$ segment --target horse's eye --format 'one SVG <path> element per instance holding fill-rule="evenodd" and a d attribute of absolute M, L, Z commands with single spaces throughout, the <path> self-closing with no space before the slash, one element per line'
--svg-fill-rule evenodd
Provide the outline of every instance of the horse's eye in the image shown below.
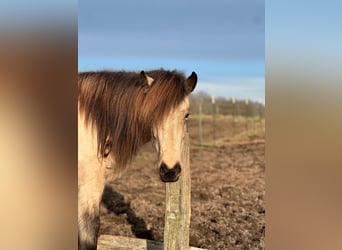
<path fill-rule="evenodd" d="M 110 140 L 107 140 L 104 147 L 104 152 L 103 154 L 105 158 L 108 157 L 109 154 L 111 150 L 112 144 Z"/>
<path fill-rule="evenodd" d="M 190 115 L 188 112 L 185 116 L 185 120 L 189 120 L 188 119 Z"/>

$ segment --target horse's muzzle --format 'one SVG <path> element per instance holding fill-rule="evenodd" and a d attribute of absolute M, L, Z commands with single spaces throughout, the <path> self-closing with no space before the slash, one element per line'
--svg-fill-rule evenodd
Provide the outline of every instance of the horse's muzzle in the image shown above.
<path fill-rule="evenodd" d="M 164 182 L 175 182 L 179 179 L 181 171 L 181 167 L 180 163 L 176 163 L 173 167 L 174 168 L 169 168 L 163 161 L 160 166 L 160 172 L 159 172 L 161 180 Z"/>

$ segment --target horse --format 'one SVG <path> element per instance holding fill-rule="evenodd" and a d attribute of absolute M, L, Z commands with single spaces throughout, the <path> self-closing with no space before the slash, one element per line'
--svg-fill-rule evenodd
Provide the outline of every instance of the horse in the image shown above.
<path fill-rule="evenodd" d="M 82 72 L 78 74 L 78 250 L 96 250 L 99 227 L 99 208 L 105 185 L 110 183 L 122 173 L 137 153 L 140 147 L 151 140 L 158 155 L 159 176 L 162 182 L 174 182 L 178 180 L 182 169 L 181 156 L 181 146 L 186 130 L 186 122 L 189 116 L 189 96 L 196 86 L 197 80 L 197 75 L 194 71 L 188 78 L 182 72 L 161 69 L 137 72 L 119 71 L 102 71 Z"/>

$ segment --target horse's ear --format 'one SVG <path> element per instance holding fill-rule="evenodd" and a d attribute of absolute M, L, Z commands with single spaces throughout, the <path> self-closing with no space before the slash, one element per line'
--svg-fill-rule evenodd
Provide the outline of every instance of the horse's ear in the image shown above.
<path fill-rule="evenodd" d="M 143 71 L 141 71 L 140 74 L 141 78 L 145 81 L 143 82 L 146 82 L 148 86 L 151 86 L 154 80 L 153 78 L 149 76 Z"/>
<path fill-rule="evenodd" d="M 198 78 L 197 79 L 197 74 L 195 72 L 191 72 L 193 73 L 187 78 L 186 84 L 186 88 L 187 94 L 189 94 L 195 89 Z"/>

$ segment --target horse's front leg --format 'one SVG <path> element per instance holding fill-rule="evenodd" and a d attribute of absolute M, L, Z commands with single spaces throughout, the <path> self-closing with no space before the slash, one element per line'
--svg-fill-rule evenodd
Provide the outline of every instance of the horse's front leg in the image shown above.
<path fill-rule="evenodd" d="M 81 250 L 96 250 L 97 248 L 97 240 L 99 229 L 99 216 L 98 212 L 94 212 L 93 214 L 89 214 L 85 212 L 85 213 L 81 214 L 79 220 L 79 226 L 78 245 L 78 249 Z"/>
<path fill-rule="evenodd" d="M 88 183 L 83 186 L 79 187 L 79 191 L 78 218 L 78 250 L 97 250 L 97 239 L 100 225 L 99 212 L 100 203 L 103 191 L 103 184 L 99 188 L 99 183 L 96 185 L 92 185 L 92 183 Z"/>

